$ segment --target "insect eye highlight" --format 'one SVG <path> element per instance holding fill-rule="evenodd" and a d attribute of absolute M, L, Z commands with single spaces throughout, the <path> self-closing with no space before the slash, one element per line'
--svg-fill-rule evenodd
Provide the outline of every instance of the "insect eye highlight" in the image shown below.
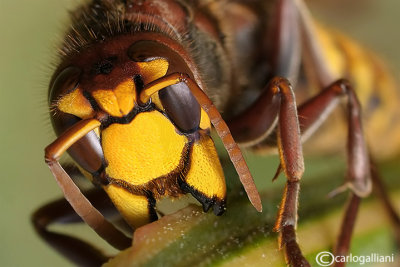
<path fill-rule="evenodd" d="M 159 96 L 163 106 L 166 112 L 169 117 L 180 130 L 185 133 L 189 133 L 193 132 L 197 130 L 199 126 L 201 117 L 201 111 L 200 106 L 195 98 L 190 91 L 190 90 L 185 83 L 183 82 L 169 86 L 164 89 L 159 91 Z"/>

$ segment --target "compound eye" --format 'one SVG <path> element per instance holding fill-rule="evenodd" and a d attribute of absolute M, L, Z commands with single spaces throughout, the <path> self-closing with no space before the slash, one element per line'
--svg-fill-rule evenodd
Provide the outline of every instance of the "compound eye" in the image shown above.
<path fill-rule="evenodd" d="M 48 97 L 49 101 L 49 105 L 50 104 L 60 96 L 72 91 L 78 86 L 80 76 L 82 72 L 83 71 L 79 68 L 74 66 L 70 66 L 62 70 L 57 76 L 54 80 L 50 88 Z"/>
<path fill-rule="evenodd" d="M 163 106 L 166 112 L 169 117 L 174 123 L 182 132 L 189 133 L 197 130 L 200 124 L 201 112 L 200 106 L 195 98 L 190 91 L 190 90 L 184 82 L 169 86 L 159 92 L 159 96 Z"/>
<path fill-rule="evenodd" d="M 72 145 L 67 151 L 70 155 L 82 168 L 90 173 L 95 173 L 102 167 L 103 161 L 103 154 L 99 138 L 94 131 L 92 131 Z M 80 78 L 82 71 L 79 67 L 71 66 L 62 70 L 53 81 L 49 91 L 49 100 L 50 106 L 62 96 L 64 96 L 73 91 L 78 87 Z M 51 120 L 56 133 L 59 136 L 69 128 L 82 119 L 75 115 L 63 112 L 59 112 L 56 116 L 51 115 Z"/>

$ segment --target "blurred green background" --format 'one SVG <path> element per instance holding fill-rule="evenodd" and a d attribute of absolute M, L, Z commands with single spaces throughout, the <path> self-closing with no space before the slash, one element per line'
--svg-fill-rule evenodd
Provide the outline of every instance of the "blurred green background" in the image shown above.
<path fill-rule="evenodd" d="M 2 212 L 0 223 L 0 266 L 67 266 L 71 265 L 43 243 L 35 234 L 30 224 L 30 214 L 39 206 L 49 201 L 60 197 L 61 193 L 43 160 L 43 150 L 54 138 L 48 118 L 46 103 L 47 86 L 52 70 L 51 63 L 55 61 L 56 48 L 65 27 L 68 23 L 68 11 L 79 1 L 67 0 L 0 0 L 0 110 L 1 121 L 0 140 L 1 183 L 0 190 L 0 208 Z M 379 52 L 389 63 L 396 78 L 400 76 L 400 41 L 399 20 L 400 0 L 385 0 L 353 1 L 348 9 L 345 1 L 315 1 L 311 2 L 318 18 L 329 23 L 350 34 L 368 47 Z"/>

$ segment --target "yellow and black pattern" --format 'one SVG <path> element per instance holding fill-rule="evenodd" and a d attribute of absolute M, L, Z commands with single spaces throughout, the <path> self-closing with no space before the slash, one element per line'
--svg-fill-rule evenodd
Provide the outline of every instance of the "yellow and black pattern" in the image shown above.
<path fill-rule="evenodd" d="M 400 93 L 396 83 L 390 72 L 383 62 L 375 55 L 350 38 L 339 32 L 317 24 L 316 26 L 318 37 L 326 59 L 326 63 L 334 77 L 348 79 L 357 93 L 359 99 L 363 110 L 363 121 L 364 129 L 372 155 L 381 158 L 389 157 L 398 152 L 400 148 L 400 128 L 399 124 L 400 112 L 400 107 L 398 104 L 400 100 Z M 329 121 L 309 142 L 313 151 L 320 153 L 324 151 L 331 152 L 341 149 L 340 140 L 345 140 L 346 126 L 343 119 L 343 115 L 338 110 Z M 302 98 L 297 101 L 301 104 L 306 99 L 316 94 L 319 89 L 313 82 L 311 75 L 307 75 L 307 69 L 305 75 L 309 77 L 308 82 L 303 91 L 299 90 L 297 97 Z"/>
<path fill-rule="evenodd" d="M 206 113 L 202 110 L 199 124 L 194 132 L 186 133 L 180 131 L 168 116 L 159 97 L 158 93 L 153 96 L 150 102 L 141 105 L 137 103 L 137 92 L 146 84 L 164 76 L 168 69 L 168 62 L 164 59 L 159 58 L 146 62 L 134 62 L 137 72 L 134 79 L 123 79 L 116 84 L 115 88 L 92 88 L 87 91 L 84 85 L 78 85 L 73 91 L 69 91 L 58 97 L 54 105 L 60 112 L 73 115 L 81 119 L 97 117 L 103 122 L 97 132 L 102 150 L 103 164 L 96 173 L 83 172 L 93 181 L 102 186 L 127 222 L 135 228 L 157 219 L 157 214 L 155 208 L 157 201 L 166 196 L 173 197 L 178 197 L 189 192 L 202 204 L 205 211 L 212 207 L 217 215 L 223 214 L 225 207 L 226 187 L 223 173 L 214 144 L 210 136 L 210 121 Z"/>

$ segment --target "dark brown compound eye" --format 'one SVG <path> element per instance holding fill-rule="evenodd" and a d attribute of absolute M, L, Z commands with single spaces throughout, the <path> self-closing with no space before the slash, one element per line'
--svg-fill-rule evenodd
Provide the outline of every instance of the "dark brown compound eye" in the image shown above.
<path fill-rule="evenodd" d="M 94 131 L 91 131 L 72 145 L 68 150 L 69 155 L 73 158 L 76 163 L 89 173 L 94 174 L 103 167 L 103 159 L 104 157 L 99 138 Z M 61 96 L 66 94 L 74 90 L 78 87 L 82 71 L 79 67 L 70 66 L 61 71 L 54 80 L 49 91 L 49 101 L 50 105 Z M 59 136 L 75 124 L 82 119 L 70 114 L 60 112 L 55 115 L 51 114 L 51 119 L 55 133 Z"/>
<path fill-rule="evenodd" d="M 195 98 L 190 91 L 190 90 L 185 83 L 179 83 L 174 85 L 169 86 L 159 92 L 159 96 L 165 110 L 168 116 L 179 129 L 181 131 L 185 133 L 189 133 L 197 130 L 199 126 L 201 115 L 201 111 L 200 106 Z"/>
<path fill-rule="evenodd" d="M 62 70 L 53 81 L 49 91 L 48 99 L 50 104 L 60 96 L 72 91 L 77 87 L 79 83 L 79 79 L 82 72 L 83 71 L 79 68 L 74 66 L 70 66 Z"/>

